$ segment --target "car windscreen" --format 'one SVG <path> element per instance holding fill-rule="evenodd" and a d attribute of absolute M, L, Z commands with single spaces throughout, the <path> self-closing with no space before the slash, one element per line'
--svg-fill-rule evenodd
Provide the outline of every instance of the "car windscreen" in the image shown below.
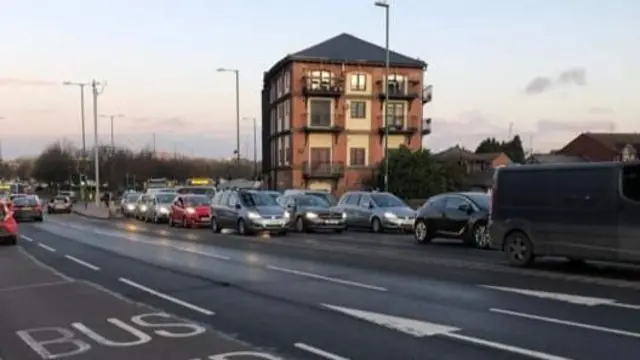
<path fill-rule="evenodd" d="M 156 195 L 156 201 L 159 203 L 164 203 L 162 204 L 170 203 L 175 199 L 175 195 L 170 193 L 163 193 Z"/>
<path fill-rule="evenodd" d="M 304 194 L 311 196 L 317 197 L 332 205 L 336 204 L 337 202 L 335 198 L 330 194 L 325 192 L 307 192 Z"/>
<path fill-rule="evenodd" d="M 125 198 L 126 201 L 129 202 L 134 202 L 138 200 L 138 198 L 142 195 L 135 193 L 133 194 L 127 194 Z"/>
<path fill-rule="evenodd" d="M 211 203 L 209 198 L 204 196 L 189 196 L 184 198 L 184 201 L 187 206 L 206 206 L 211 204 L 209 203 Z"/>
<path fill-rule="evenodd" d="M 389 207 L 403 207 L 407 206 L 403 201 L 394 195 L 390 194 L 371 194 L 372 199 L 378 207 L 386 208 Z"/>
<path fill-rule="evenodd" d="M 322 198 L 317 196 L 307 195 L 305 196 L 300 196 L 296 198 L 296 205 L 303 207 L 321 207 L 326 208 L 330 207 L 330 205 L 327 201 Z"/>
<path fill-rule="evenodd" d="M 56 201 L 62 201 L 66 202 L 68 201 L 68 197 L 64 196 L 57 196 L 53 199 Z"/>
<path fill-rule="evenodd" d="M 479 207 L 484 210 L 488 210 L 489 209 L 489 205 L 490 197 L 486 194 L 482 193 L 478 193 L 476 194 L 466 194 L 467 197 Z"/>
<path fill-rule="evenodd" d="M 215 189 L 213 188 L 201 187 L 189 187 L 185 188 L 181 188 L 178 192 L 178 193 L 183 194 L 190 194 L 205 195 L 210 196 L 215 195 Z"/>
<path fill-rule="evenodd" d="M 248 192 L 247 191 L 238 193 L 243 204 L 250 207 L 259 206 L 278 206 L 278 204 L 274 198 L 270 195 L 266 193 L 262 192 L 254 191 Z"/>
<path fill-rule="evenodd" d="M 38 203 L 37 199 L 30 197 L 22 196 L 24 197 L 16 197 L 13 201 L 14 205 L 19 206 L 33 206 L 38 205 Z"/>

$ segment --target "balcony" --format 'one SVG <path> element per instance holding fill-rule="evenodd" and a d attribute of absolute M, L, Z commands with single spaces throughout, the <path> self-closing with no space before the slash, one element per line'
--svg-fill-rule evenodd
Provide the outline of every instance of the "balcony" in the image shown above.
<path fill-rule="evenodd" d="M 308 179 L 324 180 L 328 179 L 332 179 L 336 180 L 344 176 L 345 167 L 343 162 L 302 162 L 302 174 L 303 178 Z"/>
<path fill-rule="evenodd" d="M 411 90 L 412 89 L 407 90 L 394 86 L 388 86 L 388 98 L 391 100 L 403 100 L 410 101 L 420 97 L 418 92 Z M 383 88 L 378 94 L 379 100 L 384 100 L 387 95 Z"/>
<path fill-rule="evenodd" d="M 431 85 L 424 87 L 422 94 L 422 101 L 423 105 L 428 103 L 432 101 L 432 98 L 433 86 Z"/>
<path fill-rule="evenodd" d="M 403 116 L 389 116 L 388 120 L 389 126 L 389 135 L 397 134 L 401 134 L 410 135 L 416 132 L 417 128 L 412 126 L 408 126 L 408 121 L 407 117 Z M 381 125 L 379 131 L 381 136 L 385 134 L 385 125 Z M 380 123 L 384 124 L 384 116 L 379 116 Z"/>
<path fill-rule="evenodd" d="M 430 118 L 425 118 L 427 119 L 422 119 L 421 126 L 421 134 L 422 136 L 429 135 L 431 132 L 431 127 L 432 119 Z"/>
<path fill-rule="evenodd" d="M 329 133 L 334 135 L 334 142 L 337 143 L 338 135 L 344 131 L 344 127 L 343 122 L 344 116 L 342 115 L 316 114 L 310 113 L 302 113 L 300 122 L 304 124 L 299 130 L 305 134 L 305 146 L 308 142 L 308 135 L 314 133 Z"/>
<path fill-rule="evenodd" d="M 302 90 L 303 96 L 308 97 L 331 97 L 336 98 L 341 96 L 344 90 L 344 78 L 340 77 L 323 77 L 303 76 L 302 81 L 303 81 Z"/>

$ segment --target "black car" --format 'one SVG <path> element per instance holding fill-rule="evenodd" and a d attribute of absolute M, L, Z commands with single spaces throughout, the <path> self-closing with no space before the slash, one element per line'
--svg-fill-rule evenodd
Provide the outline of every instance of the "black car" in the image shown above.
<path fill-rule="evenodd" d="M 47 206 L 47 213 L 51 214 L 58 213 L 72 213 L 72 200 L 67 196 L 63 196 L 59 195 L 52 199 L 51 199 Z"/>
<path fill-rule="evenodd" d="M 31 220 L 42 222 L 43 220 L 43 211 L 39 199 L 35 196 L 27 195 L 29 196 L 25 196 L 17 197 L 13 200 L 13 216 L 16 221 Z"/>
<path fill-rule="evenodd" d="M 444 193 L 430 198 L 417 212 L 417 216 L 413 228 L 414 237 L 418 243 L 428 243 L 434 238 L 460 239 L 467 245 L 485 249 L 491 247 L 491 242 L 487 227 L 489 211 L 489 195 L 485 193 L 475 192 Z"/>
<path fill-rule="evenodd" d="M 325 200 L 317 196 L 311 195 L 298 194 L 296 195 L 284 196 L 280 198 L 280 203 L 289 211 L 292 221 L 292 225 L 295 230 L 299 232 L 304 232 L 318 230 L 332 230 L 336 232 L 343 232 L 346 228 L 346 214 L 338 208 L 333 207 Z"/>

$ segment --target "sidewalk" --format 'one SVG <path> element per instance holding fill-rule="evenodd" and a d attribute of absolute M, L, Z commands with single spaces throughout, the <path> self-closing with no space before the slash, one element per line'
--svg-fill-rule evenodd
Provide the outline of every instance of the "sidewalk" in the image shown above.
<path fill-rule="evenodd" d="M 74 203 L 73 212 L 82 216 L 99 219 L 106 219 L 118 217 L 119 215 L 116 214 L 116 208 L 113 204 L 111 207 L 111 217 L 107 207 L 102 203 L 98 206 L 94 203 L 88 203 L 86 209 L 83 202 Z"/>

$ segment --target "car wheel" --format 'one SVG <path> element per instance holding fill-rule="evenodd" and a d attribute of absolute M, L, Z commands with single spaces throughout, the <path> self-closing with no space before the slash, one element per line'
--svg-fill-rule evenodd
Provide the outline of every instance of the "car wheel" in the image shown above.
<path fill-rule="evenodd" d="M 475 246 L 480 249 L 488 249 L 491 245 L 491 241 L 490 237 L 486 223 L 478 223 L 473 226 L 471 234 Z"/>
<path fill-rule="evenodd" d="M 220 233 L 221 229 L 220 230 L 218 223 L 217 225 L 217 221 L 215 217 L 212 217 L 211 222 L 211 231 L 214 233 Z"/>
<path fill-rule="evenodd" d="M 335 233 L 339 234 L 343 233 L 344 229 L 338 229 L 334 230 Z"/>
<path fill-rule="evenodd" d="M 184 228 L 188 228 L 188 221 L 186 217 L 183 217 L 182 222 L 182 227 Z"/>
<path fill-rule="evenodd" d="M 237 224 L 237 228 L 238 234 L 243 235 L 247 235 L 246 225 L 243 219 L 239 219 Z"/>
<path fill-rule="evenodd" d="M 296 219 L 295 226 L 295 230 L 298 232 L 305 232 L 306 228 L 305 227 L 304 221 L 302 217 L 297 217 Z"/>
<path fill-rule="evenodd" d="M 429 230 L 425 221 L 421 219 L 417 220 L 414 226 L 413 232 L 414 238 L 415 239 L 417 243 L 422 244 L 428 243 L 432 240 L 429 234 Z"/>
<path fill-rule="evenodd" d="M 35 220 L 38 222 L 43 222 L 43 220 L 44 220 L 42 216 L 39 217 Z"/>
<path fill-rule="evenodd" d="M 377 233 L 383 232 L 382 231 L 382 225 L 380 220 L 376 217 L 372 218 L 371 227 L 372 232 Z"/>
<path fill-rule="evenodd" d="M 507 256 L 507 259 L 510 265 L 520 267 L 525 267 L 529 265 L 533 262 L 535 256 L 534 255 L 533 246 L 528 236 L 521 232 L 513 232 L 506 237 L 504 247 L 504 251 Z"/>
<path fill-rule="evenodd" d="M 8 244 L 12 246 L 18 245 L 17 244 L 17 240 L 18 236 L 13 236 L 9 239 Z"/>

